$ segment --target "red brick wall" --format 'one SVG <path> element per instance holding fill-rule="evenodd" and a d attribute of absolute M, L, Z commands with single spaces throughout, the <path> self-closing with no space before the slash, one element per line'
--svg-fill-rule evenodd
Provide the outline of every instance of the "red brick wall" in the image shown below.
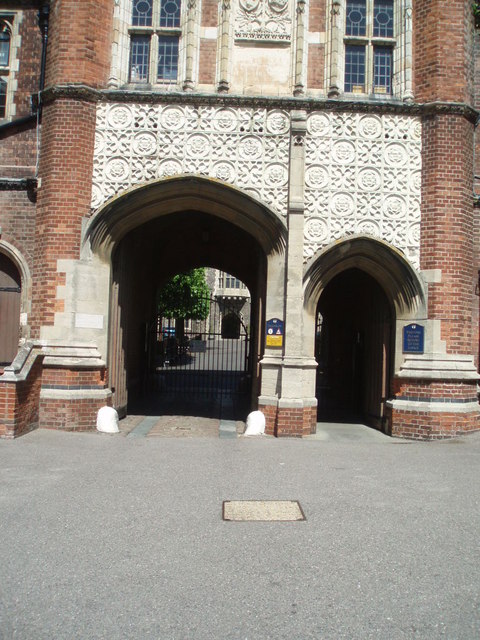
<path fill-rule="evenodd" d="M 108 79 L 110 67 L 114 1 L 108 0 L 52 0 L 50 12 L 49 43 L 47 58 L 47 67 L 46 86 L 58 84 L 73 83 L 85 84 L 94 87 L 104 86 Z"/>
<path fill-rule="evenodd" d="M 278 407 L 271 405 L 259 406 L 259 410 L 264 414 L 266 426 L 265 432 L 269 435 L 275 435 L 279 437 L 300 437 L 314 433 L 316 428 L 317 407 Z"/>
<path fill-rule="evenodd" d="M 200 41 L 199 76 L 199 84 L 215 84 L 216 64 L 217 44 L 216 40 L 202 39 Z"/>
<path fill-rule="evenodd" d="M 93 168 L 93 153 L 96 113 L 96 106 L 92 103 L 66 99 L 59 99 L 52 103 L 45 105 L 43 113 L 42 149 L 40 169 L 41 186 L 38 191 L 38 212 L 37 217 L 33 298 L 33 337 L 38 336 L 40 324 L 53 324 L 55 308 L 56 285 L 63 283 L 57 275 L 57 259 L 79 258 L 82 217 L 89 213 L 91 194 L 91 180 Z"/>
<path fill-rule="evenodd" d="M 42 358 L 37 358 L 30 371 L 26 381 L 15 383 L 8 383 L 0 382 L 0 437 L 16 437 L 28 431 L 37 427 L 39 423 L 39 403 L 42 373 Z"/>
<path fill-rule="evenodd" d="M 324 89 L 325 44 L 308 44 L 307 81 L 307 87 L 313 89 Z M 318 33 L 324 32 L 326 28 L 326 5 L 324 0 L 317 0 L 309 5 L 308 32 Z"/>
<path fill-rule="evenodd" d="M 442 283 L 429 285 L 429 317 L 442 319 L 442 338 L 447 342 L 447 353 L 470 354 L 472 349 L 472 313 L 475 278 L 473 267 L 473 212 L 472 193 L 473 125 L 461 116 L 437 114 L 425 118 L 423 126 L 423 142 L 424 148 L 423 161 L 421 247 L 420 261 L 422 269 L 442 269 Z"/>
<path fill-rule="evenodd" d="M 202 5 L 201 25 L 204 27 L 218 27 L 218 9 L 219 5 L 218 0 L 203 0 Z"/>
<path fill-rule="evenodd" d="M 307 87 L 311 89 L 324 89 L 324 67 L 325 49 L 324 45 L 310 44 L 308 47 L 308 58 L 307 81 Z"/>
<path fill-rule="evenodd" d="M 20 25 L 19 34 L 21 38 L 21 43 L 19 59 L 19 70 L 17 76 L 18 80 L 16 93 L 14 99 L 16 107 L 16 112 L 15 117 L 19 117 L 31 114 L 30 98 L 32 93 L 36 93 L 39 89 L 39 80 L 41 63 L 42 41 L 42 37 L 40 29 L 38 25 L 38 8 L 24 10 L 22 21 Z"/>
<path fill-rule="evenodd" d="M 448 408 L 445 413 L 430 413 L 419 411 L 415 412 L 393 411 L 389 410 L 389 419 L 393 425 L 392 431 L 392 435 L 411 439 L 430 440 L 448 438 L 461 435 L 472 431 L 476 431 L 480 429 L 480 415 L 477 413 L 468 414 L 462 413 L 448 413 Z"/>
<path fill-rule="evenodd" d="M 31 270 L 33 267 L 33 261 L 35 234 L 35 203 L 31 201 L 26 191 L 0 191 L 0 225 L 2 228 L 1 239 L 13 245 L 23 255 Z"/>
<path fill-rule="evenodd" d="M 417 100 L 421 102 L 444 100 L 471 103 L 473 90 L 472 81 L 472 71 L 471 42 L 473 35 L 473 16 L 471 0 L 422 0 L 413 3 L 414 8 L 413 19 L 414 46 L 413 50 L 414 68 L 414 92 Z"/>

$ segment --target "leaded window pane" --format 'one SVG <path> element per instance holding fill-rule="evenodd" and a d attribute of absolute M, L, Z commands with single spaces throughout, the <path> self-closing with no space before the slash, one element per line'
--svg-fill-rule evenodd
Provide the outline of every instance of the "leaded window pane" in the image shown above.
<path fill-rule="evenodd" d="M 166 80 L 172 80 L 176 81 L 178 73 L 179 42 L 179 38 L 175 36 L 159 36 L 158 65 L 158 73 L 157 77 L 159 81 Z"/>
<path fill-rule="evenodd" d="M 7 87 L 7 83 L 4 79 L 0 78 L 0 118 L 4 118 L 6 115 L 6 105 Z"/>
<path fill-rule="evenodd" d="M 346 35 L 355 36 L 366 36 L 366 0 L 347 0 L 346 15 Z"/>
<path fill-rule="evenodd" d="M 0 31 L 0 66 L 5 66 L 5 67 L 9 65 L 10 41 L 10 34 L 6 31 Z"/>
<path fill-rule="evenodd" d="M 132 82 L 142 83 L 148 81 L 148 75 L 150 52 L 150 36 L 132 36 L 131 41 L 130 64 L 130 74 L 129 81 Z"/>
<path fill-rule="evenodd" d="M 345 92 L 365 92 L 365 46 L 357 45 L 347 45 L 345 53 Z"/>
<path fill-rule="evenodd" d="M 164 27 L 177 28 L 180 26 L 180 13 L 181 5 L 180 0 L 161 0 L 160 11 L 160 27 Z"/>
<path fill-rule="evenodd" d="M 394 13 L 393 0 L 375 0 L 374 5 L 374 11 L 373 34 L 374 37 L 394 37 Z"/>
<path fill-rule="evenodd" d="M 391 94 L 392 90 L 392 83 L 393 51 L 391 47 L 382 46 L 374 47 L 374 93 Z"/>
<path fill-rule="evenodd" d="M 133 0 L 132 17 L 132 26 L 152 26 L 152 0 Z"/>

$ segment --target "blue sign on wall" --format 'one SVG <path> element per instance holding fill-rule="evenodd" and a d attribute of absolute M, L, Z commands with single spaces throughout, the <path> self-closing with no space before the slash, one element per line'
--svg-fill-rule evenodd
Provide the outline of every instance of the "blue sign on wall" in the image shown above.
<path fill-rule="evenodd" d="M 403 328 L 403 353 L 416 353 L 420 354 L 424 353 L 424 326 L 415 323 L 411 323 Z"/>
<path fill-rule="evenodd" d="M 284 326 L 284 322 L 278 318 L 274 318 L 266 321 L 266 346 L 275 347 L 283 347 Z"/>

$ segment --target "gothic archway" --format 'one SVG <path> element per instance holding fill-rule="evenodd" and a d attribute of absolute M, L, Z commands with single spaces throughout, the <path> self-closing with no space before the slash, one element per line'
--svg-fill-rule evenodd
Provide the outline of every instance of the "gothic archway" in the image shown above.
<path fill-rule="evenodd" d="M 327 248 L 308 265 L 305 276 L 305 324 L 311 330 L 310 343 L 318 364 L 316 390 L 319 420 L 360 420 L 382 430 L 388 430 L 385 420 L 385 403 L 391 393 L 390 384 L 395 365 L 395 333 L 397 321 L 425 317 L 425 295 L 422 283 L 415 271 L 402 254 L 387 244 L 375 239 L 362 236 L 351 238 Z"/>
<path fill-rule="evenodd" d="M 92 251 L 95 259 L 111 264 L 112 284 L 109 326 L 109 373 L 116 408 L 125 413 L 132 398 L 141 397 L 145 376 L 145 332 L 156 312 L 153 306 L 158 286 L 176 273 L 197 267 L 212 267 L 229 273 L 244 282 L 252 296 L 250 377 L 252 402 L 259 392 L 259 361 L 263 346 L 262 326 L 267 283 L 268 263 L 271 256 L 283 252 L 286 244 L 286 230 L 283 220 L 274 212 L 240 190 L 218 182 L 195 176 L 184 176 L 157 181 L 132 190 L 112 200 L 96 213 L 86 231 L 83 254 L 88 256 Z"/>

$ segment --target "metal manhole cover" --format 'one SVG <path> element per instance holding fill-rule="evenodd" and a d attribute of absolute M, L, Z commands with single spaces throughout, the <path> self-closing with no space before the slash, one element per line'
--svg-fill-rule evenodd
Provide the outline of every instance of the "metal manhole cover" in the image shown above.
<path fill-rule="evenodd" d="M 305 520 L 305 516 L 301 507 L 298 501 L 268 501 L 254 500 L 250 501 L 245 500 L 241 501 L 223 501 L 223 519 L 229 521 L 298 521 Z"/>

